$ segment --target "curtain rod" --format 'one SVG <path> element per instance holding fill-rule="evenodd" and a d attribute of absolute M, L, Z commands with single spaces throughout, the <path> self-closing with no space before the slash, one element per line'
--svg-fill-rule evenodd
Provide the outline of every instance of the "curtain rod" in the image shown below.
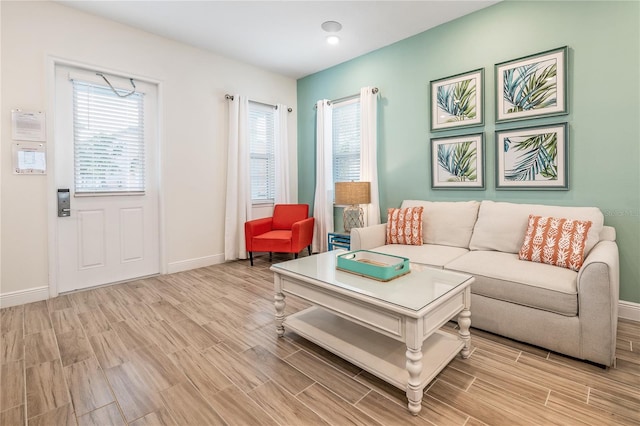
<path fill-rule="evenodd" d="M 250 100 L 252 102 L 275 108 L 276 109 L 277 109 L 277 105 L 274 105 L 258 101 Z M 225 99 L 228 100 L 234 100 L 234 96 L 233 95 L 225 94 Z M 292 112 L 294 110 L 290 107 L 288 107 L 287 110 L 288 112 Z"/>
<path fill-rule="evenodd" d="M 358 94 L 354 94 L 347 96 L 328 101 L 329 103 L 330 104 L 344 101 L 352 99 L 360 96 L 360 93 L 356 93 Z M 377 94 L 380 90 L 376 87 L 373 87 L 371 90 L 373 94 Z M 317 107 L 317 104 L 314 104 L 314 107 Z"/>
<path fill-rule="evenodd" d="M 339 102 L 344 101 L 355 98 L 360 96 L 360 93 L 356 93 L 358 94 L 355 94 L 339 98 L 332 100 L 328 101 L 331 103 L 335 103 Z M 377 87 L 373 87 L 371 90 L 373 94 L 377 94 L 379 90 Z"/>

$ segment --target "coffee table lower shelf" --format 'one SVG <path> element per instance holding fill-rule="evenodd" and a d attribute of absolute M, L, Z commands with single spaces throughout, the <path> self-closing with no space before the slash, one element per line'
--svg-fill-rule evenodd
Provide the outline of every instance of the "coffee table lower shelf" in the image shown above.
<path fill-rule="evenodd" d="M 283 323 L 285 330 L 290 330 L 378 377 L 386 382 L 403 390 L 407 389 L 409 374 L 406 368 L 406 343 L 391 338 L 341 317 L 319 307 L 312 307 L 287 317 Z M 422 347 L 422 371 L 420 375 L 421 388 L 427 385 L 462 349 L 464 345 L 463 341 L 455 335 L 437 330 L 424 341 Z"/>

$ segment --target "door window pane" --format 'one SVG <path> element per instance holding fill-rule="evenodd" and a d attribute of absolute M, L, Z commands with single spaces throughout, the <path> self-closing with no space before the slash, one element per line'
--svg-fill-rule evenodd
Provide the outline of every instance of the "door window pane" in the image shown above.
<path fill-rule="evenodd" d="M 136 93 L 127 97 L 119 97 L 109 87 L 81 81 L 73 80 L 74 142 L 74 162 L 75 192 L 79 194 L 136 193 L 144 193 L 145 189 L 144 113 L 143 93 Z"/>

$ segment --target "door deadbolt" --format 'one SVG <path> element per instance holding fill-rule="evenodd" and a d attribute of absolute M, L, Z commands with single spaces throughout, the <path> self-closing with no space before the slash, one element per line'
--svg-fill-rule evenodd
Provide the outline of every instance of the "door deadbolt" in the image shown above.
<path fill-rule="evenodd" d="M 71 209 L 70 208 L 70 193 L 69 189 L 58 189 L 57 193 L 58 211 L 58 217 L 66 217 L 70 216 Z"/>

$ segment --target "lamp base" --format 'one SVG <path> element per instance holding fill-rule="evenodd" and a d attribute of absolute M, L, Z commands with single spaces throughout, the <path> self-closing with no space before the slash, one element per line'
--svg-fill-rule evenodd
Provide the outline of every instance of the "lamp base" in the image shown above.
<path fill-rule="evenodd" d="M 343 225 L 346 233 L 350 233 L 352 228 L 360 228 L 364 226 L 364 211 L 361 206 L 356 205 L 352 205 L 344 208 L 343 213 Z"/>

